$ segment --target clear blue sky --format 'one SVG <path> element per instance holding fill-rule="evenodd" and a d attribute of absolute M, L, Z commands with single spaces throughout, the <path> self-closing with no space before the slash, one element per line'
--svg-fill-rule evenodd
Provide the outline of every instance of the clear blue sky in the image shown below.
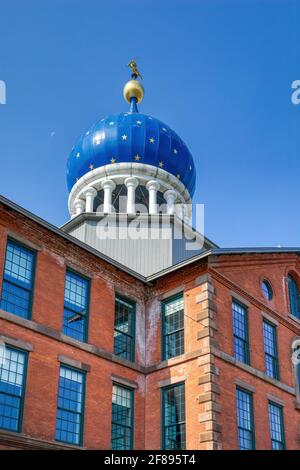
<path fill-rule="evenodd" d="M 206 235 L 222 246 L 300 246 L 300 107 L 291 103 L 291 82 L 300 78 L 300 0 L 235 0 L 157 0 L 1 0 L 0 41 L 0 78 L 7 84 L 7 104 L 0 107 L 0 193 L 54 224 L 61 225 L 68 219 L 65 168 L 67 156 L 80 133 L 97 119 L 111 113 L 125 111 L 127 106 L 122 97 L 122 86 L 130 75 L 125 66 L 133 56 L 137 59 L 143 76 L 146 95 L 140 111 L 156 116 L 170 125 L 185 141 L 193 154 L 197 169 L 197 188 L 194 200 L 205 204 Z"/>

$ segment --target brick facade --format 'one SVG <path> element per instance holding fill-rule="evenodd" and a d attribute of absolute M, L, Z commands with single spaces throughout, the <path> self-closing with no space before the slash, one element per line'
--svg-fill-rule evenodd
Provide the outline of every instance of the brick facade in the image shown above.
<path fill-rule="evenodd" d="M 2 283 L 7 236 L 20 241 L 37 251 L 32 315 L 29 321 L 0 309 L 0 335 L 6 343 L 28 351 L 29 357 L 22 433 L 16 433 L 0 430 L 0 448 L 60 449 L 74 447 L 54 441 L 58 386 L 59 364 L 66 363 L 87 371 L 83 449 L 110 449 L 112 383 L 129 384 L 134 390 L 134 449 L 161 449 L 161 388 L 184 381 L 186 401 L 186 449 L 238 449 L 235 389 L 239 386 L 253 393 L 256 449 L 271 449 L 268 412 L 268 399 L 283 405 L 286 448 L 300 450 L 300 406 L 294 369 L 291 359 L 292 340 L 300 336 L 300 322 L 290 316 L 286 276 L 291 272 L 300 277 L 299 257 L 296 253 L 258 254 L 233 254 L 205 257 L 148 281 L 123 270 L 29 216 L 2 203 L 0 207 L 0 279 Z M 84 344 L 61 333 L 65 277 L 67 266 L 91 279 L 88 337 Z M 184 332 L 185 354 L 166 361 L 161 361 L 161 301 L 179 292 L 184 292 Z M 113 355 L 113 340 L 115 292 L 136 301 L 136 319 L 135 364 Z M 249 366 L 234 359 L 231 306 L 234 297 L 248 307 L 250 353 L 251 357 Z M 265 374 L 264 351 L 262 328 L 263 317 L 277 326 L 280 380 L 272 379 Z M 274 292 L 274 300 L 267 302 L 261 292 L 260 283 L 264 277 L 271 282 Z"/>

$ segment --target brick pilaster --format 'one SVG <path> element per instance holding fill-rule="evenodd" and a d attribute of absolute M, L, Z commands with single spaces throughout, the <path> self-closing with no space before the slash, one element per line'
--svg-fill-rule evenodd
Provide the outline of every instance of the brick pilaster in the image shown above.
<path fill-rule="evenodd" d="M 217 343 L 215 337 L 215 333 L 217 329 L 216 319 L 217 311 L 217 307 L 214 302 L 215 296 L 215 290 L 211 282 L 210 276 L 208 275 L 203 277 L 201 284 L 200 283 L 201 290 L 200 294 L 196 296 L 196 302 L 198 306 L 197 322 L 198 321 L 197 337 L 202 355 L 198 357 L 199 375 L 198 379 L 199 391 L 198 401 L 199 405 L 199 423 L 200 427 L 199 442 L 199 448 L 202 450 L 222 450 L 221 429 L 218 418 L 220 412 L 218 379 L 219 371 L 214 362 L 213 349 L 217 347 Z"/>

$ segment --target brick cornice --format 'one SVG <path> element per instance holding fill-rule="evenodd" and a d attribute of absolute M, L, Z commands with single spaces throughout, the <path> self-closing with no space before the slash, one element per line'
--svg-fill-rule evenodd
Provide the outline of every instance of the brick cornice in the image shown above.
<path fill-rule="evenodd" d="M 25 434 L 21 433 L 17 433 L 6 431 L 0 430 L 0 445 L 6 446 L 7 448 L 27 450 L 85 450 L 85 448 L 77 446 L 68 445 L 53 441 L 47 441 L 31 437 Z"/>
<path fill-rule="evenodd" d="M 136 363 L 132 363 L 121 358 L 90 343 L 84 343 L 62 334 L 58 331 L 52 328 L 46 327 L 31 320 L 24 319 L 13 314 L 4 311 L 0 309 L 0 319 L 4 320 L 35 332 L 42 335 L 76 348 L 95 355 L 105 360 L 119 364 L 124 367 L 146 375 L 165 368 L 169 368 L 196 359 L 204 353 L 200 348 L 196 350 L 171 359 L 147 366 L 143 366 Z M 18 346 L 22 349 L 22 343 Z M 87 368 L 89 364 L 85 364 L 85 368 Z"/>
<path fill-rule="evenodd" d="M 212 354 L 224 361 L 262 380 L 296 397 L 296 389 L 284 383 L 270 377 L 261 371 L 253 367 L 238 361 L 232 356 L 224 352 L 214 348 Z"/>
<path fill-rule="evenodd" d="M 31 320 L 24 319 L 13 314 L 7 312 L 0 309 L 0 319 L 8 321 L 12 323 L 30 330 L 42 335 L 84 351 L 95 355 L 109 361 L 117 363 L 123 366 L 145 374 L 145 368 L 136 363 L 132 363 L 121 358 L 90 343 L 84 343 L 65 335 L 54 329 L 37 323 Z"/>
<path fill-rule="evenodd" d="M 293 252 L 289 253 L 284 252 L 280 253 L 249 253 L 230 253 L 218 255 L 211 254 L 209 258 L 209 266 L 213 268 L 221 267 L 225 268 L 229 267 L 233 269 L 243 267 L 254 267 L 268 265 L 276 265 L 276 266 L 280 265 L 293 264 L 296 266 L 300 263 L 298 254 Z M 222 257 L 223 259 L 219 258 Z"/>

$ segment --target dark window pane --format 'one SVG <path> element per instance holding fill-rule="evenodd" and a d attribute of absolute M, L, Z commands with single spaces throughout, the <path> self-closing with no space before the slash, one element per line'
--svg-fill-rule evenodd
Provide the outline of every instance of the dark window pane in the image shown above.
<path fill-rule="evenodd" d="M 237 411 L 238 428 L 238 432 L 239 450 L 249 450 L 254 449 L 254 440 L 253 417 L 253 410 L 252 395 L 244 390 L 237 389 L 236 393 Z"/>
<path fill-rule="evenodd" d="M 267 300 L 271 301 L 273 297 L 273 293 L 272 288 L 270 284 L 267 280 L 263 280 L 265 281 L 262 281 L 261 286 L 263 294 L 266 299 Z"/>
<path fill-rule="evenodd" d="M 88 312 L 88 303 L 89 281 L 81 276 L 71 271 L 67 271 L 66 276 L 64 308 L 63 329 L 63 333 L 80 341 L 86 341 L 86 335 Z"/>
<path fill-rule="evenodd" d="M 113 384 L 112 401 L 112 423 L 111 446 L 113 450 L 129 450 L 133 448 L 133 390 Z"/>
<path fill-rule="evenodd" d="M 168 359 L 180 355 L 184 353 L 184 300 L 182 295 L 176 298 L 167 300 L 163 304 L 163 359 Z"/>
<path fill-rule="evenodd" d="M 56 440 L 78 445 L 81 444 L 83 408 L 83 402 L 85 382 L 85 377 L 83 373 L 63 366 L 60 366 L 60 372 L 58 394 L 58 404 L 56 422 Z"/>
<path fill-rule="evenodd" d="M 266 374 L 272 377 L 277 379 L 279 378 L 278 359 L 277 355 L 276 334 L 276 327 L 272 325 L 269 322 L 265 321 L 263 322 L 263 326 L 264 348 L 265 354 Z"/>
<path fill-rule="evenodd" d="M 163 396 L 163 449 L 168 450 L 184 450 L 186 445 L 185 438 L 185 384 L 179 384 L 162 390 Z"/>
<path fill-rule="evenodd" d="M 6 254 L 4 270 L 4 274 L 0 307 L 4 310 L 24 318 L 29 318 L 32 295 L 33 277 L 34 261 L 35 254 L 31 251 L 13 241 L 8 241 L 6 250 Z"/>
<path fill-rule="evenodd" d="M 2 291 L 1 308 L 4 310 L 17 315 L 24 318 L 28 318 L 29 314 L 31 298 L 31 292 L 19 287 L 4 280 L 2 287 Z"/>
<path fill-rule="evenodd" d="M 288 277 L 289 296 L 290 300 L 290 313 L 299 319 L 300 319 L 300 293 L 297 285 L 294 279 L 290 274 Z"/>
<path fill-rule="evenodd" d="M 119 356 L 130 361 L 134 361 L 134 349 L 135 313 L 135 304 L 124 300 L 120 298 L 116 298 L 115 305 L 115 313 L 114 336 L 114 353 Z"/>
<path fill-rule="evenodd" d="M 281 407 L 272 403 L 269 403 L 269 411 L 270 429 L 271 441 L 273 450 L 282 450 L 285 448 L 284 441 L 283 418 L 283 411 Z"/>
<path fill-rule="evenodd" d="M 20 431 L 20 419 L 22 411 L 24 396 L 25 370 L 26 370 L 26 353 L 7 347 L 5 347 L 5 355 L 3 359 L 0 363 L 0 428 L 6 429 L 12 431 Z"/>
<path fill-rule="evenodd" d="M 236 302 L 233 302 L 232 307 L 233 323 L 234 345 L 234 351 L 236 359 L 240 361 L 249 364 L 249 352 L 248 333 L 247 310 L 245 307 Z"/>

